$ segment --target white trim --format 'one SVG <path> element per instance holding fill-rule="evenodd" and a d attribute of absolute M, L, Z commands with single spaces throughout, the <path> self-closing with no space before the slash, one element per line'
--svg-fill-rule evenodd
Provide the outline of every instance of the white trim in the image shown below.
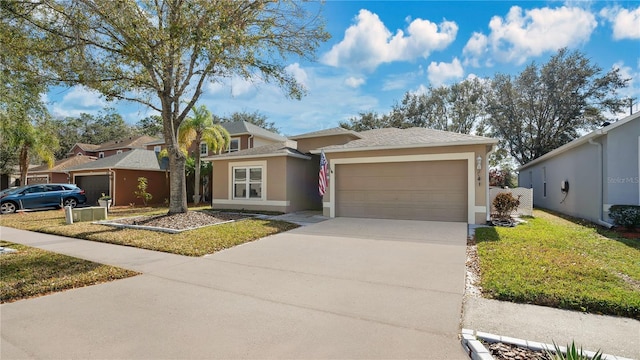
<path fill-rule="evenodd" d="M 262 194 L 260 199 L 254 199 L 251 201 L 262 203 L 266 202 L 267 196 L 267 161 L 247 161 L 243 162 L 228 162 L 228 201 L 235 201 L 239 204 L 250 199 L 234 199 L 234 195 L 233 170 L 234 167 L 258 167 L 262 168 Z"/>
<path fill-rule="evenodd" d="M 292 153 L 271 153 L 269 154 L 245 155 L 241 155 L 237 156 L 233 155 L 215 155 L 200 159 L 203 161 L 211 161 L 209 162 L 217 161 L 221 161 L 225 160 L 228 161 L 249 159 L 258 158 L 265 158 L 285 156 L 309 160 L 313 158 L 310 156 Z"/>
<path fill-rule="evenodd" d="M 158 153 L 162 151 L 162 146 L 160 145 L 154 145 L 153 150 L 154 152 Z"/>
<path fill-rule="evenodd" d="M 101 159 L 105 157 L 105 153 L 103 152 L 99 152 L 98 154 L 98 158 Z"/>
<path fill-rule="evenodd" d="M 117 150 L 116 149 L 116 154 L 122 154 L 123 152 L 123 150 L 121 149 Z"/>
<path fill-rule="evenodd" d="M 242 150 L 241 145 L 241 138 L 239 137 L 231 137 L 230 140 L 228 148 L 226 152 L 229 153 L 236 152 Z M 238 142 L 238 149 L 232 151 L 231 148 L 231 143 L 235 140 L 239 141 Z"/>
<path fill-rule="evenodd" d="M 268 206 L 280 206 L 285 207 L 290 206 L 290 201 L 263 200 L 254 200 L 244 199 L 240 200 L 218 199 L 213 199 L 211 204 L 230 205 L 245 205 Z"/>
<path fill-rule="evenodd" d="M 456 141 L 432 143 L 416 144 L 390 145 L 367 146 L 350 148 L 341 147 L 337 148 L 330 148 L 318 149 L 310 151 L 313 154 L 319 154 L 323 151 L 327 154 L 332 153 L 355 152 L 364 151 L 385 150 L 410 149 L 457 146 L 498 144 L 498 140 L 492 139 L 471 140 Z"/>
<path fill-rule="evenodd" d="M 376 163 L 405 162 L 432 161 L 461 160 L 467 160 L 467 222 L 471 224 L 475 224 L 475 215 L 476 209 L 475 200 L 476 196 L 475 183 L 475 152 L 464 152 L 462 153 L 430 154 L 397 156 L 373 157 L 350 158 L 340 159 L 329 159 L 330 167 L 330 171 L 334 176 L 329 177 L 330 198 L 329 205 L 331 218 L 335 218 L 335 198 L 336 194 L 335 187 L 335 181 L 336 165 L 351 164 Z"/>
<path fill-rule="evenodd" d="M 45 184 L 49 184 L 50 182 L 50 178 L 48 174 L 40 175 L 36 173 L 37 174 L 27 175 L 27 185 L 28 183 L 28 179 L 31 178 L 35 178 L 46 177 L 47 181 Z M 41 184 L 40 182 L 39 184 Z"/>
<path fill-rule="evenodd" d="M 200 156 L 208 156 L 209 151 L 209 147 L 207 143 L 203 141 L 202 143 L 201 141 L 198 147 L 198 150 L 200 154 Z M 204 145 L 206 150 L 203 154 L 202 150 L 202 147 Z"/>

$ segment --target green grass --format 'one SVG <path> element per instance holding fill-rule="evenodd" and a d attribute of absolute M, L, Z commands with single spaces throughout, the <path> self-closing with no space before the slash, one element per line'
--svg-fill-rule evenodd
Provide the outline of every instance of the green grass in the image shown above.
<path fill-rule="evenodd" d="M 0 255 L 0 302 L 4 303 L 61 291 L 69 289 L 82 287 L 137 275 L 135 272 L 111 266 L 104 265 L 21 245 L 0 241 L 0 246 L 17 250 L 16 252 Z"/>
<path fill-rule="evenodd" d="M 65 224 L 64 211 L 47 211 L 29 212 L 21 214 L 2 215 L 0 219 L 2 226 L 102 242 L 129 246 L 189 256 L 201 256 L 277 233 L 293 229 L 299 225 L 280 221 L 249 219 L 187 231 L 177 234 L 171 234 L 135 229 L 119 229 L 112 227 L 84 222 L 76 223 L 69 225 Z M 109 218 L 117 218 L 144 215 L 163 214 L 167 212 L 167 208 L 111 208 Z"/>
<path fill-rule="evenodd" d="M 535 210 L 535 218 L 527 219 L 528 223 L 512 228 L 487 228 L 477 229 L 476 236 L 481 272 L 481 285 L 486 296 L 501 300 L 532 304 L 640 319 L 640 240 L 624 239 L 612 231 L 606 231 L 593 225 L 559 217 L 549 212 Z"/>

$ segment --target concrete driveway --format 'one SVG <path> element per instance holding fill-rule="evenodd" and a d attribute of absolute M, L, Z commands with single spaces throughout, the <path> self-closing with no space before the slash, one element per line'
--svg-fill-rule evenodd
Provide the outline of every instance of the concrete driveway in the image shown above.
<path fill-rule="evenodd" d="M 338 218 L 266 238 L 201 258 L 192 258 L 2 228 L 3 239 L 141 271 L 144 275 L 1 306 L 1 358 L 392 358 L 466 359 L 458 339 L 464 286 L 466 223 L 451 223 Z"/>

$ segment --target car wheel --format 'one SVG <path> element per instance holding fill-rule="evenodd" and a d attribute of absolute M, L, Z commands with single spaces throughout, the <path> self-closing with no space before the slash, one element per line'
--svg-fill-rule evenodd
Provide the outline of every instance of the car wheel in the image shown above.
<path fill-rule="evenodd" d="M 64 206 L 70 206 L 73 208 L 75 208 L 77 205 L 78 204 L 76 199 L 74 198 L 66 198 L 63 203 Z"/>
<path fill-rule="evenodd" d="M 15 203 L 11 202 L 5 202 L 0 205 L 0 213 L 3 214 L 7 214 L 14 213 L 17 209 L 17 207 Z"/>

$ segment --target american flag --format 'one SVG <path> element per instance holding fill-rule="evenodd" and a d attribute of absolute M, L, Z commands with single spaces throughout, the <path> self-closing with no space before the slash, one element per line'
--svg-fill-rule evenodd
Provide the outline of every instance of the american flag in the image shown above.
<path fill-rule="evenodd" d="M 328 163 L 323 150 L 322 150 L 321 155 L 320 161 L 319 180 L 319 195 L 324 196 L 326 192 L 328 186 L 327 182 L 328 168 Z"/>

